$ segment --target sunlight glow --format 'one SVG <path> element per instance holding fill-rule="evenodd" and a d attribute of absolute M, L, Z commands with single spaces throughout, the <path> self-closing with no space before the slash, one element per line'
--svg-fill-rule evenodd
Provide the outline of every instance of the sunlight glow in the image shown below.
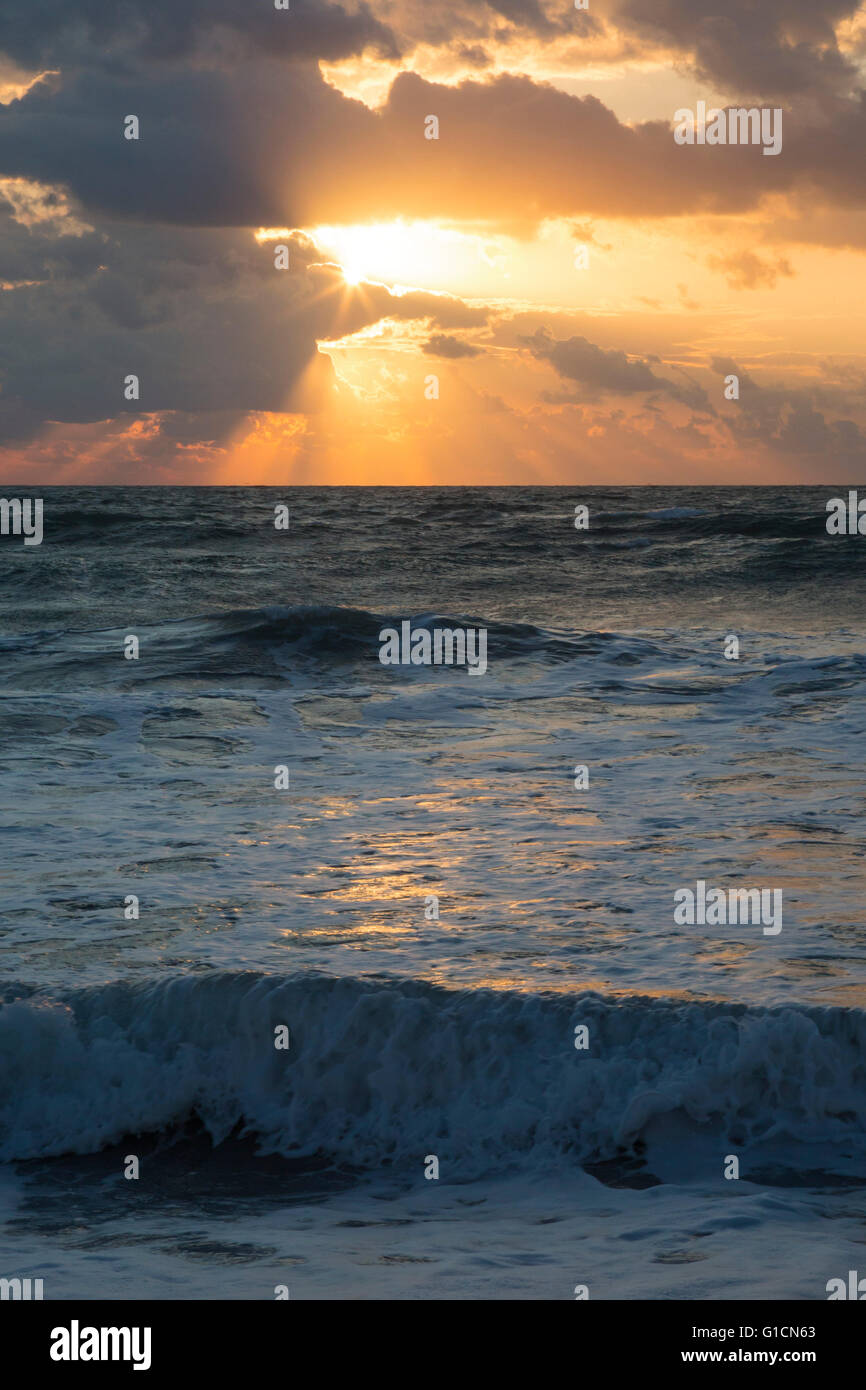
<path fill-rule="evenodd" d="M 338 261 L 348 285 L 356 285 L 365 280 L 429 289 L 450 287 L 457 281 L 463 281 L 482 259 L 483 246 L 480 238 L 441 225 L 432 221 L 399 221 L 343 226 L 320 226 L 311 230 L 312 239 Z"/>

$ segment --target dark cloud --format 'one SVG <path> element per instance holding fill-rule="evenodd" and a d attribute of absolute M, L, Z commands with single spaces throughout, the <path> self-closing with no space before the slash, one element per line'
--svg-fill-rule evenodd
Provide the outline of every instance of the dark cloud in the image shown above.
<path fill-rule="evenodd" d="M 318 410 L 335 382 L 329 357 L 318 351 L 317 342 L 350 334 L 385 317 L 422 321 L 438 327 L 468 327 L 485 321 L 485 312 L 451 296 L 420 292 L 398 295 L 381 285 L 346 286 L 337 268 L 322 262 L 316 247 L 304 237 L 290 240 L 289 270 L 276 270 L 273 245 L 237 231 L 142 228 L 109 224 L 81 237 L 8 236 L 4 277 L 13 282 L 37 281 L 2 293 L 3 332 L 0 336 L 0 430 L 7 439 L 30 436 L 47 420 L 78 423 L 163 411 L 202 412 Z M 122 390 L 128 373 L 140 377 L 140 400 L 127 403 Z"/>
<path fill-rule="evenodd" d="M 174 63 L 196 57 L 237 59 L 256 52 L 297 61 L 316 58 L 333 62 L 373 49 L 382 57 L 398 58 L 401 49 L 393 30 L 375 17 L 365 2 L 345 7 L 316 0 L 290 0 L 290 10 L 277 11 L 271 0 L 145 0 L 23 0 L 5 0 L 0 15 L 0 50 L 24 66 L 35 68 L 63 66 L 115 66 L 119 63 Z"/>
<path fill-rule="evenodd" d="M 425 354 L 435 356 L 454 359 L 480 356 L 483 350 L 461 339 L 448 334 L 435 334 L 423 345 L 422 350 Z"/>
<path fill-rule="evenodd" d="M 405 320 L 428 319 L 435 327 L 446 328 L 477 327 L 486 323 L 490 315 L 488 308 L 471 305 L 449 294 L 428 292 L 418 290 L 396 293 L 384 285 L 364 282 L 358 292 L 367 311 L 373 315 L 370 321 L 386 317 Z"/>
<path fill-rule="evenodd" d="M 827 419 L 826 405 L 839 405 L 844 401 L 845 391 L 838 388 L 827 389 L 819 385 L 808 388 L 759 385 L 749 373 L 739 368 L 734 360 L 726 357 L 714 357 L 711 363 L 713 370 L 725 376 L 736 375 L 739 380 L 739 398 L 725 418 L 731 433 L 741 446 L 765 445 L 787 455 L 811 455 L 833 460 L 834 467 L 839 465 L 846 469 L 866 465 L 866 435 L 855 422 L 849 419 Z M 853 404 L 859 404 L 859 379 L 855 373 L 852 383 Z"/>
<path fill-rule="evenodd" d="M 601 348 L 584 337 L 576 336 L 566 340 L 557 340 L 540 328 L 533 336 L 519 339 L 540 360 L 548 361 L 561 377 L 579 383 L 589 393 L 612 393 L 626 395 L 644 392 L 663 392 L 676 399 L 693 406 L 707 406 L 706 394 L 693 383 L 679 384 L 656 375 L 644 359 L 631 360 L 621 350 Z"/>
<path fill-rule="evenodd" d="M 839 50 L 834 29 L 858 10 L 858 0 L 626 0 L 595 0 L 588 11 L 577 11 L 565 0 L 454 0 L 445 8 L 417 0 L 350 0 L 330 4 L 317 0 L 292 0 L 288 11 L 277 11 L 268 0 L 80 0 L 5 0 L 0 19 L 0 51 L 26 67 L 134 68 L 138 65 L 167 67 L 190 60 L 228 65 L 262 53 L 282 61 L 337 61 L 368 51 L 393 60 L 423 45 L 463 54 L 463 61 L 484 64 L 486 43 L 524 42 L 528 34 L 546 44 L 606 35 L 607 48 L 592 55 L 595 62 L 618 62 L 651 46 L 660 53 L 672 50 L 697 74 L 724 91 L 759 97 L 831 97 L 859 85 L 856 65 Z"/>
<path fill-rule="evenodd" d="M 846 467 L 853 463 L 866 464 L 866 436 L 852 420 L 828 421 L 823 414 L 804 403 L 797 403 L 786 413 L 773 440 L 779 449 L 789 454 L 812 454 L 832 459 Z"/>
<path fill-rule="evenodd" d="M 562 341 L 556 340 L 540 329 L 532 338 L 523 340 L 537 358 L 550 362 L 560 375 L 595 389 L 627 394 L 658 389 L 662 384 L 643 360 L 630 361 L 624 352 L 600 348 L 583 337 L 575 337 Z"/>
<path fill-rule="evenodd" d="M 488 0 L 489 8 L 519 29 L 527 29 L 540 36 L 552 36 L 566 27 L 561 12 L 557 14 L 553 10 L 549 13 L 535 0 Z"/>
<path fill-rule="evenodd" d="M 201 226 L 304 225 L 312 201 L 301 193 L 307 176 L 324 162 L 335 172 L 336 150 L 341 147 L 360 172 L 346 174 L 347 193 L 359 193 L 367 171 L 380 151 L 374 142 L 375 118 L 359 103 L 348 102 L 323 82 L 316 68 L 297 64 L 288 75 L 283 65 L 267 59 L 222 72 L 211 69 L 150 78 L 95 73 L 48 81 L 34 88 L 26 98 L 0 110 L 0 173 L 67 185 L 88 210 L 100 214 Z M 138 141 L 123 138 L 124 117 L 136 114 L 141 127 Z"/>
<path fill-rule="evenodd" d="M 0 111 L 0 173 L 68 186 L 88 211 L 109 216 L 207 226 L 298 226 L 407 217 L 453 218 L 525 228 L 546 217 L 581 214 L 658 217 L 698 212 L 735 212 L 755 208 L 767 194 L 797 191 L 847 207 L 866 205 L 866 102 L 841 105 L 830 122 L 812 128 L 786 112 L 782 153 L 769 159 L 755 146 L 677 146 L 668 122 L 626 126 L 595 97 L 579 98 L 519 76 L 441 86 L 408 72 L 396 78 L 384 107 L 376 112 L 345 98 L 323 81 L 315 65 L 262 60 L 221 70 L 190 69 L 152 79 L 98 72 L 48 80 Z M 123 117 L 131 113 L 141 118 L 141 140 L 123 139 Z M 440 139 L 424 139 L 425 119 L 431 113 L 439 118 Z"/>
<path fill-rule="evenodd" d="M 481 45 L 460 45 L 456 51 L 456 56 L 463 62 L 475 68 L 483 68 L 489 66 L 491 58 Z"/>
<path fill-rule="evenodd" d="M 737 0 L 614 0 L 611 17 L 616 26 L 677 50 L 703 76 L 725 91 L 757 97 L 789 98 L 803 94 L 833 96 L 859 85 L 857 68 L 839 51 L 834 27 L 857 11 L 860 0 Z"/>
<path fill-rule="evenodd" d="M 0 19 L 0 54 L 31 70 L 54 67 L 134 71 L 141 67 L 167 69 L 182 62 L 209 63 L 227 67 L 252 55 L 267 55 L 283 62 L 314 61 L 335 62 L 365 53 L 392 60 L 404 57 L 421 46 L 454 52 L 463 62 L 482 67 L 490 61 L 484 44 L 503 44 L 533 36 L 543 41 L 589 37 L 604 32 L 599 16 L 556 0 L 453 0 L 446 7 L 428 4 L 428 0 L 344 0 L 340 3 L 317 0 L 290 0 L 290 9 L 277 11 L 269 0 L 111 0 L 5 0 Z"/>

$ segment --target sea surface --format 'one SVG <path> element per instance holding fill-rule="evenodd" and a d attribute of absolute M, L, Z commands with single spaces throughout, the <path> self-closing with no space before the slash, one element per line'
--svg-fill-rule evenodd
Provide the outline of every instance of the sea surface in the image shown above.
<path fill-rule="evenodd" d="M 0 537 L 0 1276 L 43 1278 L 45 1298 L 542 1298 L 691 1298 L 826 1299 L 826 1281 L 866 1267 L 866 537 L 828 536 L 825 504 L 849 485 L 818 488 L 44 488 L 44 543 Z M 381 665 L 379 631 L 408 619 L 414 627 L 485 627 L 488 669 Z M 783 930 L 771 936 L 758 923 L 677 925 L 673 894 L 702 880 L 715 887 L 781 889 Z M 589 529 L 574 528 L 577 505 L 589 506 Z M 273 525 L 280 504 L 291 510 L 288 530 Z"/>

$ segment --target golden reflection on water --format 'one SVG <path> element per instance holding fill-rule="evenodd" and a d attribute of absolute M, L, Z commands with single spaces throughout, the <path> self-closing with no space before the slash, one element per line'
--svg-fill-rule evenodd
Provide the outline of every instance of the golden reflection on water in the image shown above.
<path fill-rule="evenodd" d="M 402 899 L 410 899 L 416 904 L 419 899 L 419 888 L 417 875 L 404 872 L 389 874 L 378 874 L 353 879 L 350 883 L 320 890 L 306 896 L 343 901 L 391 901 Z M 420 894 L 423 901 L 423 888 Z"/>
<path fill-rule="evenodd" d="M 283 929 L 278 932 L 279 939 L 287 944 L 295 944 L 312 940 L 335 939 L 349 941 L 353 938 L 362 938 L 366 941 L 378 935 L 399 936 L 414 935 L 418 928 L 414 925 L 408 926 L 388 921 L 377 920 L 373 926 L 368 923 L 360 924 L 342 923 L 331 926 L 305 926 L 301 929 Z"/>

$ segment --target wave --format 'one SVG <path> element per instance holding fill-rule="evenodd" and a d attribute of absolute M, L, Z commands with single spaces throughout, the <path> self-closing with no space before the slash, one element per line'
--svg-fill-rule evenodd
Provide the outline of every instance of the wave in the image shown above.
<path fill-rule="evenodd" d="M 672 1115 L 712 1129 L 740 1148 L 772 1138 L 866 1146 L 866 1012 L 832 1007 L 761 1008 L 722 1003 L 444 988 L 424 983 L 215 971 L 145 983 L 112 983 L 49 997 L 27 990 L 0 1006 L 0 1156 L 4 1161 L 96 1151 L 129 1135 L 168 1131 L 195 1119 L 216 1143 L 239 1131 L 257 1137 L 263 1151 L 292 1156 L 326 1154 L 368 1169 L 436 1155 L 462 1176 L 541 1163 L 606 1159 L 634 1145 L 656 1119 Z M 574 1048 L 574 1031 L 580 1024 L 589 1028 L 588 1050 Z M 289 1027 L 289 1050 L 273 1046 L 277 1026 Z"/>
<path fill-rule="evenodd" d="M 777 515 L 766 511 L 728 510 L 713 512 L 691 507 L 672 507 L 643 511 L 627 511 L 600 514 L 605 532 L 644 530 L 653 538 L 666 533 L 681 539 L 718 539 L 742 537 L 756 540 L 809 539 L 829 542 L 838 538 L 828 536 L 826 529 L 826 513 L 817 511 L 813 514 L 783 512 Z"/>
<path fill-rule="evenodd" d="M 590 530 L 608 534 L 624 531 L 676 538 L 742 537 L 770 540 L 784 538 L 829 540 L 826 531 L 826 503 L 831 495 L 846 495 L 844 487 L 829 485 L 804 492 L 794 489 L 765 495 L 763 490 L 666 490 L 666 495 L 641 495 L 641 489 L 617 490 L 524 488 L 377 489 L 373 497 L 352 489 L 352 516 L 373 528 L 372 536 L 381 541 L 392 529 L 419 528 L 437 536 L 444 530 L 443 545 L 448 548 L 461 537 L 471 541 L 478 529 L 495 528 L 507 536 L 512 523 L 536 548 L 544 549 L 560 540 L 569 548 L 575 540 L 569 522 L 577 501 L 590 507 Z M 279 490 L 161 489 L 112 490 L 111 494 L 89 496 L 87 489 L 58 489 L 46 498 L 46 534 L 53 542 L 95 546 L 118 539 L 136 543 L 212 548 L 222 542 L 251 542 L 258 548 L 273 542 L 283 548 L 285 539 L 268 523 Z M 337 489 L 307 498 L 302 489 L 293 508 L 293 530 L 300 540 L 307 529 L 339 526 L 345 519 L 345 499 Z"/>
<path fill-rule="evenodd" d="M 77 546 L 103 546 L 107 543 L 158 545 L 161 549 L 192 544 L 211 547 L 223 540 L 254 538 L 259 545 L 272 539 L 273 531 L 240 519 L 234 522 L 210 515 L 203 519 L 194 513 L 185 518 L 157 507 L 150 513 L 138 506 L 123 510 L 105 506 L 58 506 L 49 498 L 45 513 L 45 537 L 49 542 Z"/>
<path fill-rule="evenodd" d="M 244 641 L 273 647 L 290 646 L 298 653 L 350 657 L 367 648 L 379 649 L 379 633 L 386 627 L 398 627 L 407 618 L 414 629 L 483 627 L 488 633 L 488 650 L 506 658 L 543 656 L 554 661 L 593 655 L 608 655 L 617 660 L 626 650 L 636 657 L 662 657 L 663 647 L 650 639 L 604 631 L 572 631 L 543 628 L 527 623 L 497 621 L 480 616 L 433 613 L 386 615 L 355 608 L 317 605 L 286 608 L 272 607 L 254 610 L 242 610 L 177 625 L 191 627 L 191 635 L 214 641 Z"/>
<path fill-rule="evenodd" d="M 304 605 L 288 607 L 272 606 L 238 610 L 165 622 L 156 627 L 135 626 L 152 659 L 181 657 L 190 666 L 207 654 L 212 661 L 230 649 L 242 655 L 262 654 L 315 657 L 348 661 L 378 652 L 382 628 L 397 627 L 407 618 L 416 629 L 484 627 L 488 634 L 488 650 L 501 658 L 542 657 L 553 661 L 608 654 L 616 661 L 626 652 L 655 659 L 663 655 L 662 645 L 645 638 L 604 631 L 587 632 L 546 629 L 529 624 L 436 613 L 386 615 L 355 608 L 329 605 Z M 78 666 L 104 664 L 110 669 L 117 667 L 117 652 L 124 639 L 120 630 L 25 633 L 0 639 L 0 650 L 10 663 L 17 657 L 49 657 Z"/>
<path fill-rule="evenodd" d="M 384 671 L 378 661 L 380 631 L 408 619 L 414 629 L 483 627 L 487 632 L 487 651 L 492 670 L 507 677 L 509 664 L 530 663 L 536 668 L 574 668 L 583 688 L 603 691 L 630 688 L 637 694 L 668 691 L 705 698 L 736 683 L 741 694 L 769 689 L 781 696 L 859 686 L 866 678 L 866 655 L 858 653 L 800 658 L 779 653 L 762 667 L 737 670 L 719 666 L 719 634 L 648 633 L 544 628 L 527 623 L 497 621 L 482 617 L 436 613 L 389 615 L 330 604 L 242 609 L 135 627 L 148 660 L 132 664 L 117 659 L 128 629 L 70 630 L 0 637 L 0 687 L 7 691 L 131 688 L 134 682 L 257 679 L 279 682 L 307 669 L 320 677 L 324 668 L 354 667 L 353 674 L 371 680 Z M 399 667 L 403 679 L 429 675 L 429 667 Z M 453 667 L 450 674 L 460 676 L 463 668 Z"/>

